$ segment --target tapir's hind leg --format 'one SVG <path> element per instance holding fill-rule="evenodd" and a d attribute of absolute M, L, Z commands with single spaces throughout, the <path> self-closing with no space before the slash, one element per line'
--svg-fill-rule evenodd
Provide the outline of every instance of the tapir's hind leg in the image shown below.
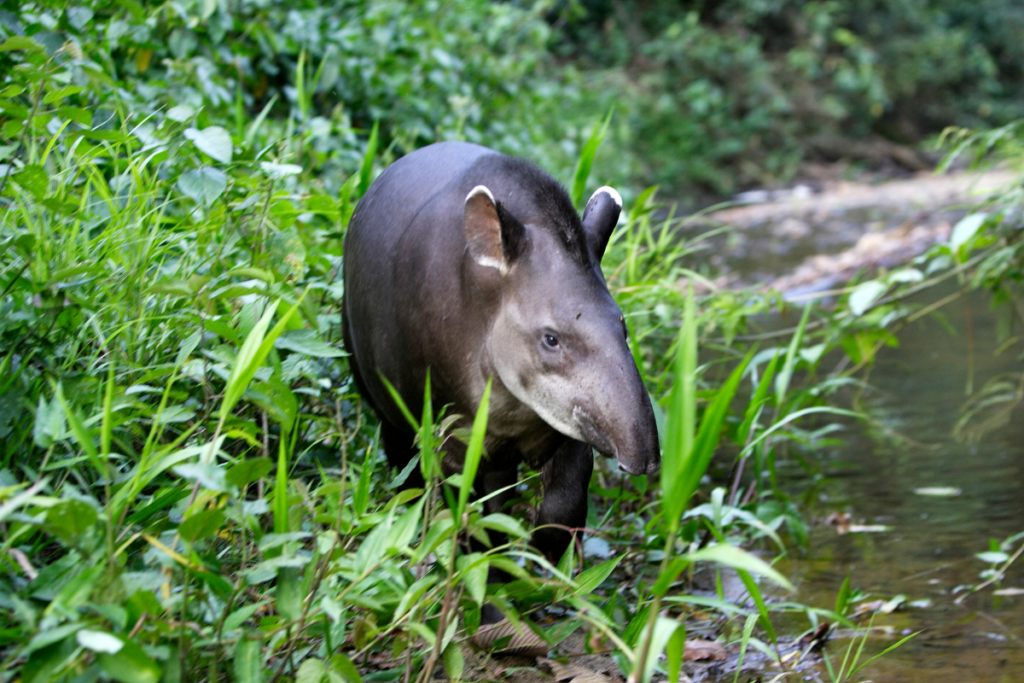
<path fill-rule="evenodd" d="M 537 529 L 532 536 L 532 544 L 553 563 L 557 563 L 573 538 L 573 533 L 568 530 L 585 527 L 588 507 L 588 489 L 593 467 L 593 452 L 591 446 L 575 440 L 567 440 L 541 469 L 541 480 L 544 488 L 542 501 L 537 520 Z M 543 525 L 557 525 L 548 527 Z"/>

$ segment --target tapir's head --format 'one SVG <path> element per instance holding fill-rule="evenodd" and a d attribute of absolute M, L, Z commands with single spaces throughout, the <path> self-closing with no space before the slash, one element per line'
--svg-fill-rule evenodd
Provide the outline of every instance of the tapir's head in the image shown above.
<path fill-rule="evenodd" d="M 477 271 L 485 271 L 489 286 L 501 287 L 500 302 L 487 342 L 492 368 L 508 391 L 558 432 L 587 443 L 606 455 L 615 456 L 621 469 L 632 474 L 656 473 L 660 460 L 657 430 L 650 400 L 627 344 L 627 329 L 623 315 L 611 297 L 600 268 L 600 261 L 621 210 L 621 199 L 615 190 L 603 186 L 590 198 L 581 221 L 563 191 L 536 209 L 512 215 L 519 205 L 499 203 L 489 189 L 479 185 L 466 196 L 464 211 L 468 256 Z"/>

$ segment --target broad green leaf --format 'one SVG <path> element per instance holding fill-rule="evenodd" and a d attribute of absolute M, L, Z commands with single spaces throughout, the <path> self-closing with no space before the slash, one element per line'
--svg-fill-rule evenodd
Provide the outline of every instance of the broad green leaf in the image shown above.
<path fill-rule="evenodd" d="M 312 537 L 311 532 L 291 532 L 287 533 L 269 533 L 264 535 L 260 540 L 258 547 L 261 552 L 265 553 L 270 550 L 289 543 L 295 543 Z"/>
<path fill-rule="evenodd" d="M 10 36 L 0 44 L 0 52 L 4 52 L 18 50 L 37 51 L 45 49 L 41 44 L 28 37 L 22 36 Z"/>
<path fill-rule="evenodd" d="M 191 119 L 195 114 L 195 110 L 192 106 L 185 104 L 180 104 L 172 107 L 167 111 L 166 116 L 169 119 L 180 123 L 184 123 Z"/>
<path fill-rule="evenodd" d="M 861 316 L 879 299 L 887 292 L 888 286 L 884 283 L 877 280 L 872 280 L 859 284 L 849 296 L 848 303 L 850 310 L 854 316 Z"/>
<path fill-rule="evenodd" d="M 98 653 L 97 660 L 104 672 L 113 679 L 122 683 L 157 683 L 160 679 L 162 670 L 133 640 L 125 640 L 121 649 L 114 654 Z"/>
<path fill-rule="evenodd" d="M 184 135 L 193 142 L 198 149 L 214 159 L 225 164 L 231 163 L 233 152 L 233 144 L 229 131 L 219 126 L 211 126 L 201 130 L 190 128 L 185 130 Z"/>
<path fill-rule="evenodd" d="M 225 192 L 227 185 L 227 175 L 218 169 L 207 167 L 186 171 L 180 175 L 177 184 L 178 189 L 184 194 L 200 204 L 209 206 Z"/>
<path fill-rule="evenodd" d="M 48 509 L 46 513 L 46 529 L 66 542 L 70 542 L 95 524 L 98 519 L 98 514 L 94 508 L 84 501 L 73 499 L 67 499 L 60 502 Z"/>
<path fill-rule="evenodd" d="M 377 566 L 387 550 L 387 538 L 393 522 L 393 515 L 389 514 L 367 534 L 359 548 L 353 562 L 353 568 L 361 574 L 367 573 Z"/>
<path fill-rule="evenodd" d="M 486 557 L 481 553 L 472 553 L 468 555 L 460 556 L 457 560 L 457 565 L 461 575 L 461 581 L 467 592 L 478 604 L 482 604 L 485 597 L 488 571 L 489 565 Z"/>
<path fill-rule="evenodd" d="M 66 662 L 75 647 L 75 642 L 69 639 L 62 642 L 57 642 L 33 652 L 29 655 L 27 660 L 21 668 L 20 672 L 20 683 L 48 683 L 54 679 L 52 676 L 60 665 Z M 23 657 L 27 653 L 22 653 Z"/>
<path fill-rule="evenodd" d="M 73 6 L 66 9 L 66 14 L 69 24 L 76 29 L 80 31 L 86 27 L 92 19 L 94 15 L 93 11 L 89 8 L 84 6 Z"/>
<path fill-rule="evenodd" d="M 718 544 L 685 555 L 692 562 L 713 562 L 756 575 L 764 576 L 780 586 L 790 591 L 794 590 L 792 584 L 776 570 L 759 558 L 737 547 L 727 544 Z"/>
<path fill-rule="evenodd" d="M 589 568 L 582 572 L 574 581 L 575 587 L 573 593 L 579 596 L 585 596 L 592 592 L 601 585 L 624 558 L 626 555 L 621 555 Z"/>
<path fill-rule="evenodd" d="M 221 467 L 213 464 L 197 463 L 186 463 L 172 468 L 173 472 L 185 479 L 198 482 L 204 488 L 212 491 L 221 492 L 227 491 L 229 487 L 226 478 L 226 471 Z"/>
<path fill-rule="evenodd" d="M 240 489 L 245 486 L 266 476 L 273 469 L 273 463 L 269 458 L 263 457 L 258 457 L 245 460 L 229 468 L 225 474 L 225 478 L 226 482 Z"/>
<path fill-rule="evenodd" d="M 399 552 L 406 550 L 409 544 L 413 539 L 420 522 L 426 498 L 422 497 L 396 520 L 387 538 L 387 549 Z"/>
<path fill-rule="evenodd" d="M 996 551 L 987 551 L 980 553 L 976 553 L 975 556 L 976 557 L 984 562 L 996 564 L 1005 562 L 1009 559 L 1009 555 L 1007 553 Z"/>
<path fill-rule="evenodd" d="M 49 92 L 43 99 L 43 104 L 51 104 L 59 102 L 65 98 L 81 92 L 85 90 L 84 86 L 65 86 Z"/>
<path fill-rule="evenodd" d="M 21 652 L 19 656 L 27 656 L 36 651 L 41 650 L 76 633 L 80 629 L 84 628 L 85 624 L 81 623 L 72 623 L 63 625 L 52 629 L 39 632 L 31 639 Z"/>
<path fill-rule="evenodd" d="M 919 282 L 924 279 L 924 274 L 919 270 L 915 268 L 904 268 L 890 273 L 886 280 L 890 283 L 906 283 Z"/>
<path fill-rule="evenodd" d="M 409 610 L 419 606 L 420 600 L 426 591 L 436 584 L 440 580 L 438 576 L 434 575 L 427 575 L 417 581 L 404 592 L 395 613 L 395 621 L 406 614 Z"/>
<path fill-rule="evenodd" d="M 226 519 L 224 512 L 218 508 L 202 510 L 184 519 L 178 528 L 179 533 L 184 540 L 194 543 L 214 535 L 221 529 Z"/>
<path fill-rule="evenodd" d="M 348 656 L 342 652 L 338 652 L 331 657 L 329 665 L 332 670 L 341 674 L 350 683 L 363 683 L 363 680 L 358 670 Z"/>
<path fill-rule="evenodd" d="M 39 199 L 42 199 L 47 193 L 49 182 L 49 176 L 43 167 L 38 165 L 33 164 L 24 166 L 16 172 L 10 175 L 10 179 Z"/>
<path fill-rule="evenodd" d="M 47 402 L 44 396 L 40 394 L 37 407 L 33 432 L 33 442 L 41 448 L 48 448 L 53 442 L 65 438 L 67 431 L 67 425 L 64 412 L 57 400 Z"/>
<path fill-rule="evenodd" d="M 972 239 L 983 225 L 988 216 L 986 213 L 972 213 L 961 219 L 954 227 L 949 240 L 949 248 L 957 257 L 962 246 Z"/>
<path fill-rule="evenodd" d="M 262 642 L 248 637 L 241 637 L 235 646 L 233 667 L 236 680 L 240 683 L 263 683 L 262 655 Z"/>
<path fill-rule="evenodd" d="M 298 620 L 301 615 L 303 600 L 301 585 L 298 569 L 293 567 L 283 567 L 278 570 L 275 597 L 275 605 L 281 616 L 290 621 Z"/>
<path fill-rule="evenodd" d="M 230 632 L 239 628 L 257 612 L 261 610 L 267 603 L 263 601 L 243 606 L 231 612 L 224 621 L 224 632 Z"/>
<path fill-rule="evenodd" d="M 290 433 L 298 413 L 298 399 L 290 386 L 277 375 L 273 375 L 265 381 L 252 381 L 243 395 L 268 413 L 268 417 L 281 425 L 285 433 Z"/>
<path fill-rule="evenodd" d="M 635 647 L 643 633 L 647 622 L 650 610 L 650 605 L 646 605 L 636 613 L 627 625 L 623 632 L 623 639 L 625 643 L 631 647 Z"/>
<path fill-rule="evenodd" d="M 343 357 L 347 355 L 343 350 L 332 346 L 323 341 L 317 333 L 311 329 L 289 330 L 275 341 L 274 346 L 279 349 L 283 349 L 314 357 L 323 358 Z"/>
<path fill-rule="evenodd" d="M 260 162 L 260 167 L 267 176 L 273 180 L 279 180 L 284 178 L 302 173 L 302 167 L 294 164 L 284 164 L 269 162 Z"/>
<path fill-rule="evenodd" d="M 529 534 L 519 521 L 503 513 L 493 513 L 482 518 L 479 522 L 479 525 L 487 529 L 492 529 L 516 538 L 523 539 L 528 538 Z"/>
<path fill-rule="evenodd" d="M 323 661 L 315 657 L 311 657 L 303 661 L 295 675 L 295 683 L 320 683 L 326 678 L 327 672 Z"/>
<path fill-rule="evenodd" d="M 448 643 L 443 652 L 443 658 L 448 679 L 451 683 L 456 683 L 461 680 L 465 667 L 465 663 L 460 646 L 457 642 L 453 641 Z"/>

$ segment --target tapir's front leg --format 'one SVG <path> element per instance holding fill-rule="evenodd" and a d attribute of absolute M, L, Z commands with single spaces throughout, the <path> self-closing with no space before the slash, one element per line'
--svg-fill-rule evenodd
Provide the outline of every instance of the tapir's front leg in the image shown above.
<path fill-rule="evenodd" d="M 532 544 L 553 563 L 557 563 L 573 538 L 573 533 L 567 530 L 585 527 L 588 507 L 588 489 L 593 467 L 593 453 L 591 445 L 569 439 L 557 450 L 553 456 L 541 469 L 541 478 L 544 489 L 542 502 L 537 520 L 537 528 L 532 537 Z M 558 525 L 549 527 L 543 525 Z"/>

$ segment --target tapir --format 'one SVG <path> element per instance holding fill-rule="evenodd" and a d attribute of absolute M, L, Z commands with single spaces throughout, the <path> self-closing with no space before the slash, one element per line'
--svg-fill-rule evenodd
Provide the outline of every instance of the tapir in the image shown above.
<path fill-rule="evenodd" d="M 489 379 L 493 380 L 483 457 L 473 487 L 477 498 L 504 489 L 485 503 L 487 511 L 497 511 L 509 497 L 521 462 L 540 472 L 543 494 L 531 543 L 551 560 L 558 560 L 572 539 L 571 530 L 585 526 L 594 450 L 616 458 L 620 469 L 632 474 L 656 473 L 660 462 L 658 435 L 650 398 L 629 350 L 625 322 L 608 289 L 599 263 L 622 208 L 620 196 L 605 186 L 591 196 L 581 219 L 563 186 L 534 164 L 473 144 L 446 141 L 414 151 L 384 169 L 355 207 L 344 242 L 343 335 L 356 385 L 379 419 L 383 449 L 392 467 L 404 468 L 415 454 L 414 432 L 394 402 L 383 378 L 388 380 L 414 415 L 420 415 L 429 371 L 432 405 L 460 416 L 458 426 L 470 426 Z M 443 442 L 442 468 L 446 476 L 461 470 L 466 445 L 450 437 Z"/>

